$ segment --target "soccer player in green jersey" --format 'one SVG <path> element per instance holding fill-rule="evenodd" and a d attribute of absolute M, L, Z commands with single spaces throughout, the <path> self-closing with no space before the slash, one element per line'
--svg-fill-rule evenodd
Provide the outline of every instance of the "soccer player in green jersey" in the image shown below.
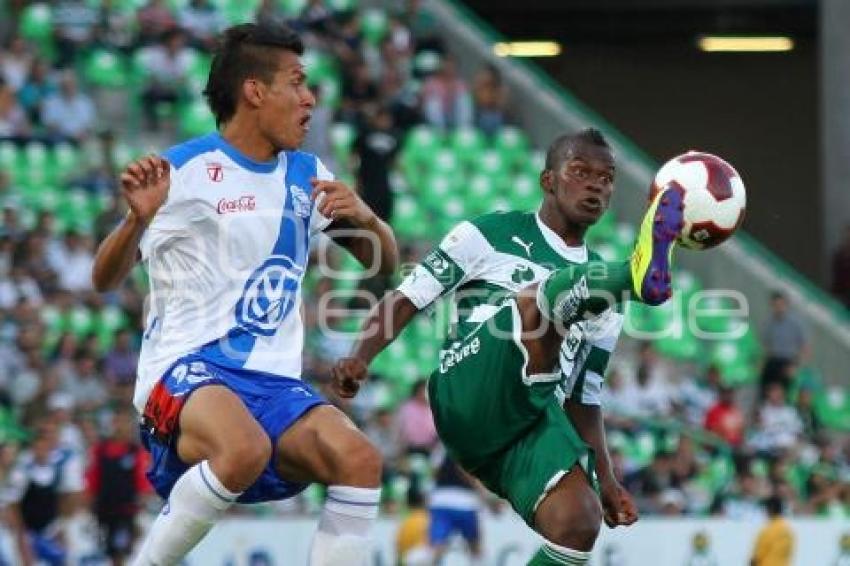
<path fill-rule="evenodd" d="M 520 516 L 547 541 L 529 564 L 587 564 L 603 518 L 609 526 L 628 525 L 637 520 L 636 506 L 614 477 L 606 445 L 599 396 L 604 373 L 622 326 L 622 317 L 613 307 L 627 299 L 656 305 L 670 297 L 670 257 L 683 223 L 682 191 L 673 185 L 664 188 L 649 205 L 632 258 L 625 262 L 604 262 L 584 245 L 585 232 L 607 210 L 614 187 L 615 165 L 611 148 L 598 130 L 588 129 L 560 137 L 549 147 L 540 180 L 544 199 L 537 213 L 492 213 L 457 225 L 368 316 L 350 357 L 341 359 L 334 368 L 334 384 L 341 397 L 354 397 L 372 359 L 398 336 L 415 314 L 446 293 L 454 292 L 458 313 L 457 324 L 440 353 L 439 364 L 428 383 L 436 429 L 452 457 L 493 492 L 508 500 Z"/>

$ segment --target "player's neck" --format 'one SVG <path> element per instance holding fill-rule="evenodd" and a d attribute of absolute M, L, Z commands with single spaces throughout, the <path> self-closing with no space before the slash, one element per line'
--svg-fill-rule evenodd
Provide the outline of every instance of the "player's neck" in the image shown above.
<path fill-rule="evenodd" d="M 250 159 L 261 163 L 273 160 L 276 156 L 277 152 L 273 145 L 259 132 L 255 125 L 247 123 L 234 117 L 234 118 L 224 125 L 220 133 L 222 138 L 244 155 Z"/>
<path fill-rule="evenodd" d="M 571 223 L 561 215 L 551 211 L 544 206 L 538 212 L 540 220 L 563 240 L 566 245 L 573 247 L 582 245 L 584 241 L 584 237 L 587 230 L 587 227 Z"/>

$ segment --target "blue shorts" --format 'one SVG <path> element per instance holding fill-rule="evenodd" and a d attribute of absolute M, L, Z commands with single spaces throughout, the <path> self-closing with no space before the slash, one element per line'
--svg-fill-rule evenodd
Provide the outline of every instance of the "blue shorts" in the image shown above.
<path fill-rule="evenodd" d="M 480 536 L 477 510 L 461 510 L 448 508 L 430 507 L 429 542 L 433 545 L 442 545 L 447 543 L 452 534 L 458 533 L 469 543 L 474 543 L 478 541 Z"/>
<path fill-rule="evenodd" d="M 211 363 L 199 354 L 190 354 L 175 362 L 157 384 L 148 399 L 143 416 L 142 442 L 153 458 L 147 476 L 159 495 L 167 500 L 174 483 L 190 466 L 179 459 L 175 444 L 180 409 L 192 393 L 199 388 L 208 385 L 223 385 L 235 393 L 267 434 L 274 448 L 282 433 L 311 409 L 327 401 L 304 381 L 250 370 L 226 368 Z M 274 470 L 274 449 L 272 457 L 260 476 L 236 501 L 243 503 L 252 503 L 285 499 L 293 496 L 305 489 L 308 484 L 292 482 L 281 479 Z"/>

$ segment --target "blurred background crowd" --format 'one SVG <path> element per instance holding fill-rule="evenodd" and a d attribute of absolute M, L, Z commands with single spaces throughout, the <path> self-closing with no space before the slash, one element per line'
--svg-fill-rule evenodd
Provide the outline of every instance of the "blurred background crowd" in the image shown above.
<path fill-rule="evenodd" d="M 140 267 L 120 291 L 99 296 L 91 288 L 90 273 L 95 245 L 125 213 L 116 193 L 116 174 L 130 158 L 212 130 L 215 125 L 200 98 L 216 34 L 232 23 L 254 20 L 286 21 L 302 33 L 309 50 L 304 59 L 318 101 L 305 150 L 316 153 L 340 177 L 359 186 L 366 201 L 396 228 L 407 264 L 414 262 L 458 220 L 496 208 L 535 209 L 542 156 L 512 117 L 513 100 L 496 67 L 461 69 L 443 43 L 426 2 L 407 0 L 395 11 L 361 6 L 354 0 L 173 1 L 169 0 L 58 0 L 48 3 L 0 2 L 0 477 L 0 500 L 10 533 L 35 532 L 47 552 L 62 552 L 54 531 L 58 517 L 88 512 L 110 530 L 106 541 L 119 547 L 133 538 L 133 518 L 142 508 L 158 508 L 144 478 L 145 454 L 139 449 L 134 415 L 130 413 L 147 279 Z M 728 314 L 721 301 L 708 300 L 700 326 L 735 338 L 708 342 L 685 330 L 675 335 L 660 332 L 680 316 L 685 300 L 655 311 L 634 306 L 627 311 L 627 328 L 608 373 L 604 404 L 615 471 L 644 514 L 763 517 L 762 500 L 779 495 L 791 514 L 850 517 L 850 443 L 844 433 L 850 420 L 841 391 L 828 390 L 810 364 L 807 331 L 779 292 L 772 298 L 770 319 L 747 321 Z M 436 436 L 424 387 L 450 316 L 449 307 L 443 303 L 412 327 L 375 362 L 373 377 L 357 399 L 341 405 L 380 448 L 385 460 L 385 513 L 405 513 L 409 501 L 420 501 L 434 484 Z M 379 293 L 397 281 L 360 278 L 352 260 L 321 241 L 305 281 L 306 377 L 334 399 L 327 386 L 329 366 L 348 351 L 367 292 Z M 589 242 L 606 257 L 624 257 L 635 231 L 610 213 L 589 236 Z M 319 508 L 321 491 L 313 487 L 295 501 L 238 511 L 252 514 L 313 512 Z M 700 291 L 700 282 L 682 271 L 676 289 L 686 298 Z M 845 252 L 836 256 L 837 270 L 846 264 Z"/>

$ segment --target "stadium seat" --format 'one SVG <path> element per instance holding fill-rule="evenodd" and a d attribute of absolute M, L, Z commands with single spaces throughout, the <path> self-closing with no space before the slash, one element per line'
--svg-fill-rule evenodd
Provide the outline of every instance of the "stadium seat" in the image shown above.
<path fill-rule="evenodd" d="M 66 142 L 60 142 L 55 145 L 53 149 L 53 161 L 55 165 L 58 176 L 63 177 L 71 173 L 80 166 L 80 158 L 79 153 L 74 146 Z"/>
<path fill-rule="evenodd" d="M 401 153 L 401 167 L 408 180 L 415 186 L 417 181 L 426 173 L 426 169 L 434 154 L 442 145 L 442 136 L 437 130 L 429 126 L 421 125 L 411 129 L 405 137 Z"/>
<path fill-rule="evenodd" d="M 692 302 L 691 306 L 694 310 L 695 315 L 694 320 L 696 328 L 701 332 L 713 334 L 719 334 L 726 333 L 731 330 L 732 324 L 732 320 L 729 314 L 730 303 L 723 298 L 715 295 L 707 295 Z"/>
<path fill-rule="evenodd" d="M 52 14 L 51 8 L 49 3 L 41 2 L 36 2 L 26 6 L 21 13 L 19 23 L 19 31 L 22 37 L 39 46 L 43 56 L 45 56 L 50 59 L 53 53 L 53 37 Z"/>
<path fill-rule="evenodd" d="M 413 66 L 416 76 L 421 77 L 427 76 L 435 72 L 439 67 L 441 63 L 441 57 L 436 51 L 428 50 L 422 50 L 415 55 L 413 61 Z"/>
<path fill-rule="evenodd" d="M 660 354 L 668 358 L 680 361 L 686 361 L 698 359 L 701 353 L 701 347 L 700 343 L 686 328 L 680 334 L 673 336 L 665 336 L 654 341 L 654 346 Z"/>
<path fill-rule="evenodd" d="M 183 107 L 180 113 L 180 133 L 185 138 L 190 138 L 202 135 L 216 129 L 215 120 L 207 104 L 202 99 L 195 99 Z"/>
<path fill-rule="evenodd" d="M 353 143 L 357 134 L 353 125 L 345 122 L 339 122 L 332 125 L 329 133 L 332 150 L 335 159 L 340 166 L 348 162 L 350 156 Z"/>
<path fill-rule="evenodd" d="M 470 166 L 478 159 L 485 146 L 485 140 L 483 135 L 478 129 L 470 127 L 459 128 L 450 133 L 448 141 L 449 145 L 456 155 L 465 166 Z"/>
<path fill-rule="evenodd" d="M 365 40 L 369 43 L 376 46 L 384 39 L 388 30 L 388 21 L 386 12 L 379 8 L 370 8 L 362 11 L 360 20 L 361 32 Z M 353 3 L 351 0 L 334 0 L 337 2 L 344 2 Z"/>
<path fill-rule="evenodd" d="M 84 76 L 87 82 L 93 86 L 105 88 L 121 88 L 125 87 L 129 84 L 127 71 L 122 57 L 118 54 L 112 51 L 105 49 L 97 49 L 88 56 L 84 66 Z"/>
<path fill-rule="evenodd" d="M 827 428 L 843 431 L 850 431 L 850 396 L 845 388 L 838 386 L 833 386 L 820 392 L 815 395 L 815 409 L 818 416 Z"/>
<path fill-rule="evenodd" d="M 735 387 L 752 384 L 757 380 L 758 375 L 745 350 L 739 347 L 738 341 L 732 340 L 725 340 L 714 343 L 710 358 L 711 363 L 717 367 L 725 384 Z"/>
<path fill-rule="evenodd" d="M 460 175 L 461 165 L 457 155 L 450 149 L 443 148 L 438 150 L 431 158 L 428 163 L 431 173 L 442 176 L 456 176 Z"/>
<path fill-rule="evenodd" d="M 521 173 L 513 177 L 512 181 L 508 187 L 508 192 L 506 196 L 509 200 L 513 208 L 524 211 L 535 211 L 539 205 L 542 198 L 542 193 L 539 184 L 538 178 L 530 175 Z"/>
<path fill-rule="evenodd" d="M 94 323 L 94 319 L 90 310 L 82 306 L 76 306 L 68 314 L 66 322 L 67 326 L 67 330 L 79 337 L 85 337 L 92 331 Z"/>
<path fill-rule="evenodd" d="M 405 194 L 395 196 L 393 207 L 392 218 L 393 228 L 397 234 L 403 238 L 413 240 L 424 238 L 428 231 L 428 221 L 422 208 L 412 196 Z"/>
<path fill-rule="evenodd" d="M 481 214 L 487 211 L 491 201 L 494 197 L 496 193 L 495 181 L 490 176 L 478 173 L 474 175 L 467 181 L 463 183 L 463 190 L 460 191 L 463 195 L 466 201 L 466 207 L 475 215 Z"/>
<path fill-rule="evenodd" d="M 478 159 L 474 165 L 475 171 L 486 174 L 492 177 L 506 177 L 509 173 L 509 169 L 508 164 L 502 153 L 492 149 L 488 149 L 480 153 Z"/>
<path fill-rule="evenodd" d="M 291 17 L 295 17 L 299 16 L 307 4 L 307 0 L 277 0 L 282 10 L 286 15 Z"/>
<path fill-rule="evenodd" d="M 493 147 L 501 154 L 508 164 L 509 167 L 522 167 L 528 160 L 529 143 L 527 137 L 519 128 L 512 126 L 505 126 L 496 133 L 493 140 Z"/>

